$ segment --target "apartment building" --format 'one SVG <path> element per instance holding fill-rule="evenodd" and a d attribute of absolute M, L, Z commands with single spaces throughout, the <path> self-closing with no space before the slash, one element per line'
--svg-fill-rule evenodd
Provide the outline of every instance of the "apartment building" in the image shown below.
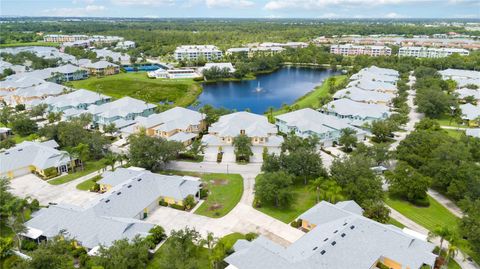
<path fill-rule="evenodd" d="M 209 61 L 222 58 L 223 52 L 217 47 L 213 45 L 185 45 L 177 47 L 174 53 L 174 57 L 176 61 L 185 60 L 194 61 L 202 58 L 205 60 Z"/>
<path fill-rule="evenodd" d="M 347 44 L 343 45 L 332 45 L 330 48 L 330 53 L 334 54 L 338 54 L 346 56 L 366 55 L 373 56 L 378 56 L 391 55 L 392 51 L 390 47 L 384 46 L 363 46 L 350 44 Z"/>
<path fill-rule="evenodd" d="M 470 52 L 465 49 L 451 48 L 439 48 L 419 47 L 400 47 L 398 54 L 399 57 L 405 57 L 428 58 L 438 58 L 447 57 L 453 54 L 457 53 L 462 56 L 468 56 Z"/>
<path fill-rule="evenodd" d="M 85 35 L 59 35 L 53 34 L 51 35 L 45 35 L 43 39 L 44 39 L 45 42 L 54 42 L 58 43 L 69 42 L 74 42 L 84 40 L 88 40 L 89 38 L 89 36 Z"/>

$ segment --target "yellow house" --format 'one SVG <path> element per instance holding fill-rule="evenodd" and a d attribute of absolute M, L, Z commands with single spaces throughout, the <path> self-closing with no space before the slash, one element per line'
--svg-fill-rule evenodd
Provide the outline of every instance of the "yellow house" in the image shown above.
<path fill-rule="evenodd" d="M 118 74 L 120 69 L 118 65 L 108 62 L 109 61 L 100 60 L 100 61 L 92 63 L 84 64 L 86 65 L 82 66 L 88 70 L 90 75 L 101 76 L 106 76 L 111 75 Z"/>
<path fill-rule="evenodd" d="M 25 141 L 12 148 L 0 153 L 0 177 L 6 177 L 11 179 L 31 173 L 35 173 L 43 178 L 50 178 L 62 173 L 66 173 L 74 164 L 67 152 L 57 150 L 58 145 L 54 140 L 43 142 L 33 142 Z"/>

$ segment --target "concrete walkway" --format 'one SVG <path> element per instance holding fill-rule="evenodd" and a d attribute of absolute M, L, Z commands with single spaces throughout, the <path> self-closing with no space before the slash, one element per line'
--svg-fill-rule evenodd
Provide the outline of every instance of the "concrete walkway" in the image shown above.
<path fill-rule="evenodd" d="M 449 199 L 443 195 L 432 189 L 428 189 L 427 193 L 438 202 L 450 211 L 451 213 L 460 218 L 462 218 L 464 214 L 463 213 L 461 209 L 453 202 Z"/>

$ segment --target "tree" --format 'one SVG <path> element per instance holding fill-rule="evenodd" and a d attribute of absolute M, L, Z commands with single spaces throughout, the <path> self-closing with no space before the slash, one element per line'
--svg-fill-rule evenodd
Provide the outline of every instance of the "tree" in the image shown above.
<path fill-rule="evenodd" d="M 0 123 L 1 123 L 5 126 L 7 126 L 11 119 L 13 115 L 14 111 L 14 110 L 12 107 L 8 106 L 4 106 L 0 111 Z"/>
<path fill-rule="evenodd" d="M 30 111 L 30 116 L 35 118 L 40 117 L 44 115 L 46 110 L 48 107 L 48 105 L 46 104 L 39 104 L 39 105 L 32 107 Z"/>
<path fill-rule="evenodd" d="M 460 222 L 460 230 L 463 236 L 469 241 L 473 251 L 480 254 L 480 228 L 479 230 L 480 224 L 480 200 L 478 197 L 476 200 L 472 200 L 468 199 L 464 201 L 462 206 L 464 210 L 465 215 Z"/>
<path fill-rule="evenodd" d="M 162 226 L 156 225 L 149 231 L 151 237 L 154 243 L 157 244 L 159 243 L 167 237 L 165 231 Z"/>
<path fill-rule="evenodd" d="M 251 149 L 252 144 L 251 143 L 251 139 L 247 136 L 244 134 L 240 134 L 242 135 L 239 135 L 233 139 L 233 145 L 235 149 L 235 153 L 237 161 L 244 161 L 249 162 L 250 156 L 253 156 L 253 153 Z"/>
<path fill-rule="evenodd" d="M 22 248 L 21 242 L 22 243 L 21 233 L 25 233 L 27 230 L 22 221 L 18 216 L 14 215 L 10 215 L 7 220 L 7 221 L 6 225 L 14 232 L 17 242 L 17 246 L 20 251 Z M 23 211 L 21 211 L 20 214 L 23 214 Z"/>
<path fill-rule="evenodd" d="M 208 104 L 206 105 L 205 105 L 201 108 L 198 110 L 202 113 L 205 114 L 205 121 L 207 124 L 207 126 L 209 126 L 218 120 L 220 116 L 230 113 L 230 110 L 223 108 L 215 108 L 212 106 Z"/>
<path fill-rule="evenodd" d="M 184 200 L 183 202 L 186 209 L 189 210 L 193 208 L 194 207 L 196 203 L 195 199 L 193 195 L 188 195 Z"/>
<path fill-rule="evenodd" d="M 397 196 L 403 198 L 412 203 L 417 203 L 421 201 L 425 201 L 427 198 L 427 191 L 431 181 L 429 178 L 416 171 L 416 170 L 405 162 L 399 161 L 395 169 L 392 173 L 387 174 L 387 179 L 389 183 L 389 191 L 392 195 Z"/>
<path fill-rule="evenodd" d="M 163 252 L 158 263 L 158 268 L 173 269 L 193 269 L 198 268 L 197 261 L 200 254 L 199 251 L 199 246 L 196 245 L 200 243 L 201 237 L 199 233 L 195 230 L 187 227 L 182 230 L 172 231 L 169 238 L 162 248 Z"/>
<path fill-rule="evenodd" d="M 204 153 L 205 145 L 199 140 L 195 140 L 191 145 L 189 151 L 194 157 L 198 157 L 200 154 Z"/>
<path fill-rule="evenodd" d="M 73 257 L 71 252 L 74 247 L 72 241 L 64 238 L 60 236 L 55 237 L 50 239 L 39 244 L 38 248 L 28 254 L 32 258 L 29 260 L 21 260 L 16 266 L 16 268 L 29 269 L 39 269 L 62 268 L 73 268 Z"/>
<path fill-rule="evenodd" d="M 322 177 L 320 177 L 310 182 L 311 188 L 313 190 L 316 192 L 316 203 L 319 203 L 320 201 L 320 192 L 323 182 L 324 184 L 325 179 Z"/>
<path fill-rule="evenodd" d="M 343 191 L 341 187 L 333 180 L 324 180 L 320 185 L 318 189 L 320 196 L 321 199 L 326 200 L 331 203 L 335 203 L 339 201 L 344 199 L 344 197 L 342 194 Z"/>
<path fill-rule="evenodd" d="M 13 132 L 21 136 L 27 136 L 34 133 L 38 130 L 38 127 L 36 123 L 32 120 L 25 116 L 16 116 L 11 123 L 12 129 Z"/>
<path fill-rule="evenodd" d="M 108 166 L 106 167 L 111 166 L 111 171 L 114 171 L 115 169 L 115 165 L 118 159 L 117 155 L 111 152 L 106 155 L 105 156 L 105 165 Z"/>
<path fill-rule="evenodd" d="M 57 121 L 60 121 L 61 120 L 62 112 L 54 113 L 56 112 L 50 112 L 49 114 L 48 112 L 47 119 L 49 123 L 53 123 Z"/>
<path fill-rule="evenodd" d="M 362 206 L 365 201 L 369 200 L 378 201 L 383 199 L 382 183 L 380 178 L 376 176 L 374 172 L 370 169 L 372 166 L 372 161 L 367 157 L 360 155 L 354 155 L 338 159 L 333 161 L 330 169 L 331 177 L 343 188 L 344 192 L 350 199 L 354 200 Z"/>
<path fill-rule="evenodd" d="M 292 194 L 289 187 L 293 184 L 293 180 L 292 176 L 282 171 L 267 173 L 262 174 L 257 178 L 255 186 L 255 195 L 258 200 L 262 203 L 267 203 L 272 204 L 276 207 L 287 207 L 293 199 Z"/>
<path fill-rule="evenodd" d="M 322 160 L 320 155 L 315 152 L 308 150 L 304 148 L 299 149 L 294 151 L 290 151 L 290 154 L 282 153 L 280 156 L 280 161 L 283 169 L 292 175 L 294 175 L 298 178 L 302 178 L 305 185 L 307 184 L 309 180 L 322 176 L 326 176 L 327 173 L 323 166 Z"/>
<path fill-rule="evenodd" d="M 376 120 L 371 123 L 371 131 L 374 136 L 373 140 L 379 143 L 383 142 L 387 142 L 397 127 L 395 123 L 393 121 L 389 120 Z"/>
<path fill-rule="evenodd" d="M 125 239 L 114 241 L 112 245 L 107 248 L 102 245 L 98 251 L 98 255 L 92 258 L 94 264 L 99 265 L 106 269 L 127 269 L 146 268 L 149 259 L 148 248 L 149 250 L 149 245 L 147 241 L 138 236 L 131 240 Z"/>
<path fill-rule="evenodd" d="M 437 226 L 435 229 L 429 232 L 428 237 L 431 239 L 435 237 L 439 237 L 440 239 L 440 246 L 439 253 L 437 254 L 441 254 L 443 247 L 444 240 L 452 234 L 452 232 L 450 228 L 446 226 Z"/>
<path fill-rule="evenodd" d="M 150 137 L 143 133 L 131 135 L 129 138 L 130 145 L 129 158 L 132 165 L 145 168 L 149 170 L 158 170 L 170 161 L 174 159 L 178 156 L 179 152 L 183 151 L 184 147 L 182 143 L 172 141 L 168 141 L 159 137 Z"/>
<path fill-rule="evenodd" d="M 353 147 L 355 147 L 357 143 L 356 131 L 350 128 L 345 128 L 341 130 L 341 135 L 339 139 L 339 143 L 344 146 L 345 151 L 347 152 L 351 152 Z"/>
<path fill-rule="evenodd" d="M 118 129 L 114 123 L 108 123 L 110 124 L 106 124 L 103 128 L 103 131 L 108 134 L 113 135 L 113 133 L 115 133 Z"/>
<path fill-rule="evenodd" d="M 376 201 L 368 200 L 363 203 L 364 212 L 363 213 L 364 216 L 374 220 L 381 223 L 387 223 L 390 219 L 390 209 L 386 207 L 382 201 Z"/>
<path fill-rule="evenodd" d="M 4 259 L 11 255 L 11 250 L 13 247 L 13 240 L 10 238 L 4 237 L 0 237 L 0 259 Z"/>

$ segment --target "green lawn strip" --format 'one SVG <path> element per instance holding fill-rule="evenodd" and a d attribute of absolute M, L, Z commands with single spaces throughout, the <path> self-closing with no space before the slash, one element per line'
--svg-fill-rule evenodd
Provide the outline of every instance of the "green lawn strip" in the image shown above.
<path fill-rule="evenodd" d="M 241 233 L 232 233 L 223 237 L 218 241 L 221 241 L 224 245 L 226 250 L 231 249 L 236 242 L 241 239 L 246 239 L 245 235 Z"/>
<path fill-rule="evenodd" d="M 329 90 L 328 80 L 334 77 L 336 78 L 335 85 L 339 85 L 344 82 L 344 81 L 348 77 L 344 75 L 340 75 L 338 76 L 334 76 L 324 80 L 322 84 L 318 86 L 312 91 L 303 96 L 298 99 L 292 104 L 290 106 L 292 107 L 297 105 L 299 109 L 308 108 L 318 108 L 319 98 L 330 95 Z M 283 109 L 282 109 L 273 112 L 273 116 L 276 116 L 282 114 L 289 112 Z"/>
<path fill-rule="evenodd" d="M 35 134 L 31 134 L 27 136 L 21 136 L 17 134 L 16 134 L 12 136 L 11 137 L 16 144 L 18 144 L 25 141 L 32 141 L 39 137 Z"/>
<path fill-rule="evenodd" d="M 455 216 L 447 209 L 430 196 L 428 196 L 430 203 L 430 207 L 417 207 L 408 202 L 401 200 L 388 197 L 386 199 L 386 203 L 391 207 L 413 221 L 431 231 L 438 227 L 449 227 L 458 230 L 458 223 L 460 219 Z M 471 256 L 475 261 L 480 262 L 480 254 L 472 251 L 467 240 L 461 239 L 458 244 L 459 249 Z"/>
<path fill-rule="evenodd" d="M 460 139 L 465 133 L 465 131 L 461 130 L 444 129 L 448 134 L 450 136 L 456 139 Z"/>
<path fill-rule="evenodd" d="M 292 192 L 294 196 L 294 200 L 291 205 L 287 208 L 277 208 L 272 205 L 263 205 L 256 209 L 264 213 L 285 223 L 289 223 L 295 219 L 304 212 L 312 207 L 316 204 L 316 196 L 314 191 L 310 190 L 310 186 L 306 186 L 300 183 L 298 183 L 292 186 Z"/>
<path fill-rule="evenodd" d="M 449 261 L 448 265 L 448 269 L 462 269 L 462 268 L 452 257 Z"/>
<path fill-rule="evenodd" d="M 122 73 L 115 75 L 96 78 L 98 77 L 92 77 L 84 80 L 74 81 L 67 84 L 73 87 L 86 89 L 98 92 L 112 97 L 117 99 L 128 96 L 153 103 L 166 102 L 164 101 L 173 102 L 179 106 L 187 106 L 194 102 L 202 90 L 200 84 L 190 79 L 151 79 L 147 77 L 146 73 L 143 72 L 133 73 Z"/>
<path fill-rule="evenodd" d="M 388 222 L 388 224 L 390 224 L 402 229 L 406 227 L 406 226 L 401 223 L 395 219 L 391 218 L 390 219 Z"/>
<path fill-rule="evenodd" d="M 27 42 L 23 43 L 14 43 L 0 44 L 0 47 L 14 47 L 31 46 L 43 46 L 52 47 L 56 47 L 60 46 L 60 43 L 50 42 Z"/>
<path fill-rule="evenodd" d="M 79 190 L 81 190 L 88 191 L 92 189 L 92 188 L 96 183 L 96 182 L 102 178 L 101 175 L 97 175 L 80 183 L 75 187 Z"/>
<path fill-rule="evenodd" d="M 78 170 L 77 172 L 66 174 L 68 175 L 63 176 L 47 181 L 50 184 L 54 185 L 58 185 L 66 183 L 72 181 L 86 175 L 101 169 L 107 166 L 104 163 L 104 159 L 101 159 L 97 161 L 89 161 L 84 163 L 84 170 Z"/>
<path fill-rule="evenodd" d="M 209 195 L 200 207 L 195 212 L 195 214 L 203 215 L 208 217 L 217 218 L 222 217 L 229 213 L 239 202 L 243 193 L 243 178 L 237 174 L 204 174 L 201 178 L 209 190 Z"/>
<path fill-rule="evenodd" d="M 460 127 L 466 128 L 468 126 L 460 124 L 459 124 L 454 120 L 452 120 L 449 116 L 445 115 L 436 120 L 442 126 Z"/>

